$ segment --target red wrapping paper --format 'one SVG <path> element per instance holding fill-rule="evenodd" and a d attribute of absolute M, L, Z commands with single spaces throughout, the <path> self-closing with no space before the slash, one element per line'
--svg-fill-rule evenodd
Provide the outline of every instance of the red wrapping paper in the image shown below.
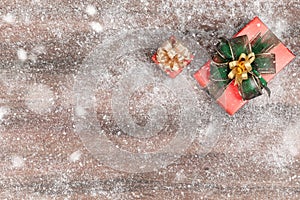
<path fill-rule="evenodd" d="M 235 113 L 249 101 L 244 101 L 239 93 L 237 86 L 234 86 L 234 80 L 228 86 L 222 95 L 216 101 L 229 115 L 233 115 Z M 295 58 L 295 55 L 280 42 L 277 46 L 273 48 L 270 52 L 275 54 L 276 68 L 276 74 L 262 74 L 262 77 L 268 82 L 278 73 L 290 62 Z M 243 35 L 247 35 L 250 41 L 259 33 L 264 34 L 269 30 L 267 26 L 257 17 L 256 17 L 248 23 L 245 27 L 232 37 L 242 36 Z M 197 80 L 201 87 L 205 88 L 209 84 L 210 80 L 210 61 L 209 61 L 193 75 L 196 80 Z"/>

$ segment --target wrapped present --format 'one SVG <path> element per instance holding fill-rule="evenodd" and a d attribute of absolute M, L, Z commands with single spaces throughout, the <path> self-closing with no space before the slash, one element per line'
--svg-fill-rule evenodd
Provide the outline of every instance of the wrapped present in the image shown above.
<path fill-rule="evenodd" d="M 187 66 L 193 59 L 194 56 L 190 53 L 186 47 L 173 36 L 171 36 L 168 40 L 163 43 L 158 49 L 156 53 L 152 56 L 152 60 L 167 74 L 172 78 L 174 78 L 179 74 L 182 72 L 183 68 Z"/>
<path fill-rule="evenodd" d="M 208 61 L 205 65 L 194 74 L 194 77 L 202 87 L 204 87 L 206 90 L 228 114 L 232 115 L 240 109 L 249 100 L 257 97 L 265 91 L 269 96 L 271 92 L 266 83 L 269 81 L 291 61 L 295 56 L 292 52 L 283 45 L 280 41 L 266 26 L 258 17 L 256 17 L 251 21 L 239 32 L 230 39 L 221 38 L 221 39 L 217 46 L 215 55 L 213 55 L 212 60 Z"/>

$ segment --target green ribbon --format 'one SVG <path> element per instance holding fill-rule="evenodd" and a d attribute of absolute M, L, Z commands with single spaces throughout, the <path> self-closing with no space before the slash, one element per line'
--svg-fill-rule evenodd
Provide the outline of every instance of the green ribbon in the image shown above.
<path fill-rule="evenodd" d="M 216 99 L 220 97 L 226 89 L 229 84 L 234 80 L 229 78 L 233 74 L 229 75 L 232 70 L 228 64 L 232 62 L 237 63 L 240 57 L 245 57 L 245 55 L 255 55 L 254 61 L 251 61 L 251 71 L 247 71 L 247 79 L 245 80 L 239 81 L 238 88 L 243 100 L 249 100 L 258 96 L 262 94 L 262 89 L 265 89 L 270 97 L 270 90 L 267 86 L 266 79 L 262 78 L 261 74 L 267 73 L 271 74 L 276 73 L 275 58 L 275 54 L 269 53 L 271 49 L 277 45 L 280 42 L 276 36 L 271 32 L 269 31 L 263 35 L 259 34 L 251 41 L 249 41 L 246 35 L 241 36 L 230 39 L 226 39 L 222 38 L 216 48 L 216 54 L 214 55 L 210 65 L 210 82 L 207 89 L 210 94 Z"/>

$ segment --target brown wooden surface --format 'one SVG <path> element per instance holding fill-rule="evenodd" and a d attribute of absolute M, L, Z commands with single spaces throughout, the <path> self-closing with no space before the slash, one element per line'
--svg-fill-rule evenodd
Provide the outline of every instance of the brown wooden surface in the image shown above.
<path fill-rule="evenodd" d="M 185 70 L 183 76 L 191 77 L 196 70 L 209 59 L 209 52 L 219 36 L 230 37 L 255 16 L 259 16 L 295 55 L 299 55 L 300 39 L 300 27 L 299 20 L 300 4 L 298 0 L 288 1 L 262 1 L 258 2 L 242 1 L 197 1 L 193 2 L 177 1 L 83 1 L 47 1 L 41 0 L 11 1 L 1 0 L 0 5 L 0 55 L 1 79 L 0 86 L 1 110 L 0 143 L 0 199 L 300 199 L 300 88 L 299 61 L 298 57 L 273 79 L 269 85 L 272 91 L 271 99 L 263 96 L 253 100 L 232 117 L 227 116 L 202 90 L 195 89 L 202 104 L 209 105 L 203 111 L 203 132 L 208 131 L 207 126 L 211 126 L 213 139 L 201 138 L 189 146 L 181 157 L 164 168 L 157 168 L 152 171 L 131 173 L 127 170 L 118 170 L 99 161 L 81 139 L 75 128 L 74 114 L 78 113 L 74 86 L 80 73 L 84 70 L 85 58 L 104 41 L 119 37 L 118 32 L 136 30 L 162 30 L 169 29 L 178 34 L 190 38 L 199 44 L 201 53 L 189 69 Z M 113 143 L 130 152 L 138 152 L 137 147 L 146 148 L 152 153 L 167 144 L 175 135 L 171 132 L 161 132 L 153 138 L 138 139 L 124 135 L 106 132 L 107 136 Z M 101 106 L 110 101 L 108 94 L 107 99 L 98 99 L 98 107 L 97 114 L 99 122 L 104 128 L 112 125 L 99 118 L 105 111 Z M 98 32 L 92 29 L 89 22 L 96 22 L 103 26 L 103 31 Z M 17 52 L 23 48 L 27 53 L 27 58 L 24 62 L 19 59 Z M 89 15 L 86 11 L 88 4 L 98 9 L 95 15 Z M 151 62 L 150 57 L 158 46 L 153 45 L 151 49 L 145 50 L 150 59 L 144 62 Z M 143 124 L 146 119 L 142 114 L 136 117 L 137 123 Z M 144 113 L 149 109 L 132 105 Z M 171 114 L 174 132 L 178 129 Z M 121 65 L 125 59 L 114 62 L 115 66 Z M 155 75 L 166 78 L 158 69 Z M 131 102 L 138 102 L 139 95 L 135 96 Z M 188 79 L 195 88 L 196 84 L 192 79 Z M 121 49 L 122 56 L 126 55 L 126 51 Z M 165 38 L 157 38 L 158 43 Z M 209 120 L 212 115 L 214 123 Z"/>

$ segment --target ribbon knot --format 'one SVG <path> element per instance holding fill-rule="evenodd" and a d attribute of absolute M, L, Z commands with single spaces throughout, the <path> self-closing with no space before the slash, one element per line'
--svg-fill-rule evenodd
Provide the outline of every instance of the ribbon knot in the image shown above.
<path fill-rule="evenodd" d="M 223 94 L 229 84 L 234 80 L 234 85 L 238 85 L 238 90 L 243 100 L 250 100 L 262 94 L 262 89 L 265 89 L 270 96 L 270 90 L 267 86 L 267 82 L 261 75 L 261 73 L 266 74 L 272 74 L 276 72 L 276 65 L 275 54 L 271 53 L 270 50 L 281 42 L 269 31 L 263 35 L 259 34 L 253 39 L 250 42 L 247 35 L 239 36 L 228 40 L 223 38 L 217 46 L 216 53 L 213 57 L 213 62 L 210 63 L 210 79 L 212 82 L 208 89 L 209 93 L 213 95 L 217 99 Z"/>
<path fill-rule="evenodd" d="M 180 69 L 185 67 L 191 59 L 193 57 L 185 46 L 179 42 L 175 40 L 176 39 L 172 37 L 167 41 L 158 49 L 157 54 L 157 61 L 161 64 L 163 68 L 172 71 L 176 71 Z"/>
<path fill-rule="evenodd" d="M 238 60 L 233 61 L 229 62 L 229 67 L 231 70 L 227 77 L 230 79 L 235 79 L 235 81 L 234 85 L 241 85 L 243 80 L 247 80 L 248 78 L 248 73 L 252 71 L 252 67 L 251 64 L 255 59 L 255 54 L 252 52 L 247 55 L 244 53 L 241 54 Z"/>

